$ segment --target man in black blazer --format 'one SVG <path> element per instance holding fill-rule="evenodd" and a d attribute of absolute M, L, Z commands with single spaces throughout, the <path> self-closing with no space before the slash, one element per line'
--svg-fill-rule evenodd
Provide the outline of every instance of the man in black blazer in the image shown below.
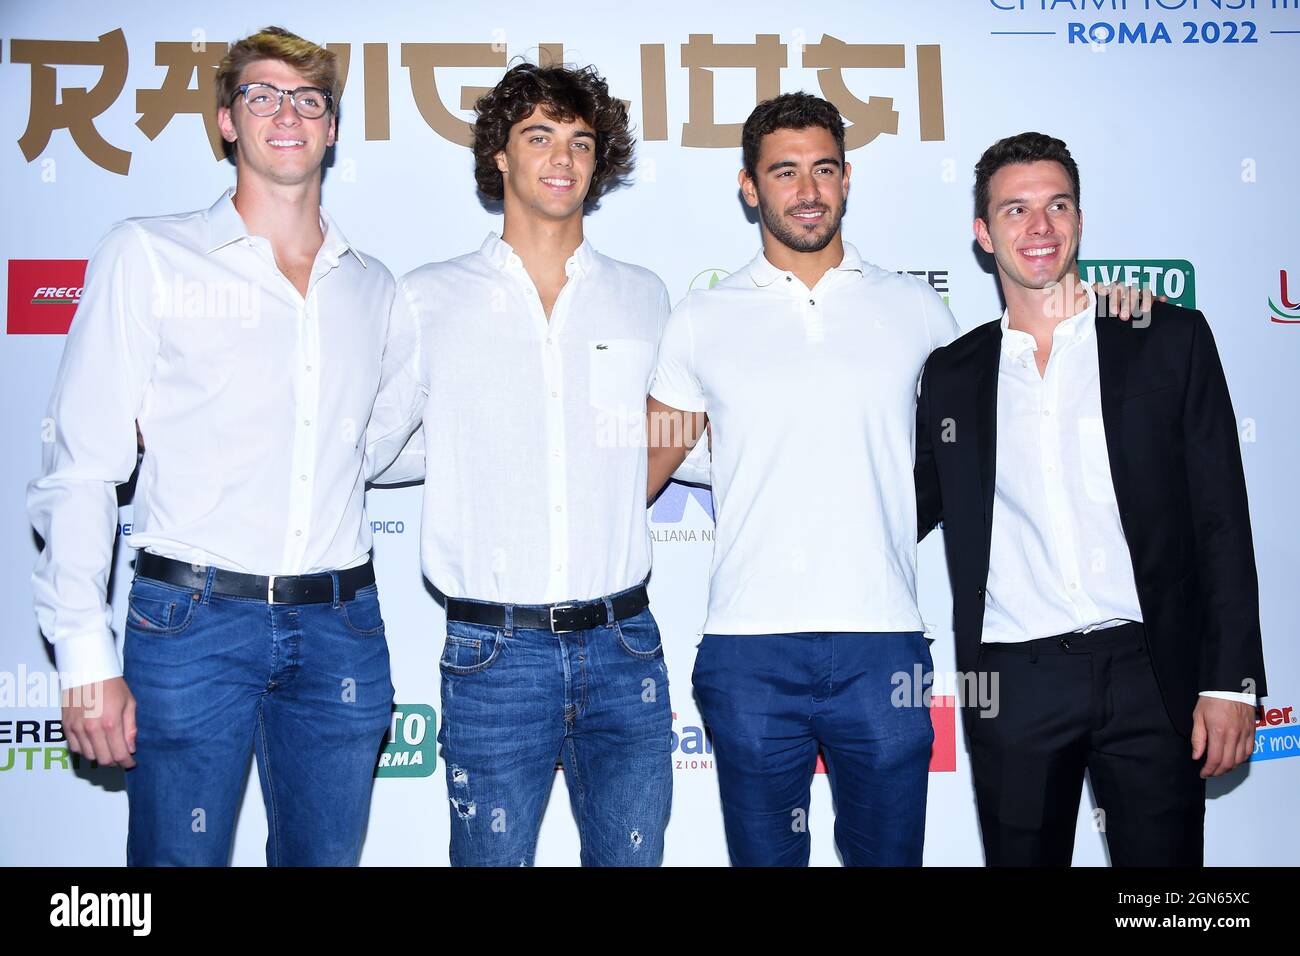
<path fill-rule="evenodd" d="M 924 367 L 917 412 L 915 475 L 920 538 L 942 520 L 953 596 L 957 667 L 964 680 L 978 680 L 981 693 L 962 695 L 986 860 L 991 865 L 1069 865 L 1084 772 L 1090 776 L 1114 865 L 1201 865 L 1205 777 L 1221 775 L 1250 757 L 1257 700 L 1266 693 L 1259 624 L 1257 581 L 1236 421 L 1212 334 L 1202 313 L 1156 302 L 1149 314 L 1121 323 L 1077 276 L 1076 256 L 1082 228 L 1077 167 L 1063 142 L 1034 132 L 996 142 L 976 165 L 976 239 L 994 257 L 1007 305 L 1005 314 L 932 353 Z"/>

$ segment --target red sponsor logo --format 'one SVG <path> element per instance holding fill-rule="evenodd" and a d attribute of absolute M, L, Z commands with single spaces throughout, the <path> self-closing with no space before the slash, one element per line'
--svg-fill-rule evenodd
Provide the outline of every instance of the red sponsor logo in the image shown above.
<path fill-rule="evenodd" d="M 8 289 L 7 330 L 8 334 L 67 334 L 83 289 L 86 266 L 85 259 L 12 260 L 8 261 Z"/>
<path fill-rule="evenodd" d="M 930 700 L 929 710 L 934 733 L 929 765 L 929 772 L 956 772 L 956 697 L 933 695 Z M 815 773 L 826 773 L 826 768 L 822 754 L 818 752 Z"/>

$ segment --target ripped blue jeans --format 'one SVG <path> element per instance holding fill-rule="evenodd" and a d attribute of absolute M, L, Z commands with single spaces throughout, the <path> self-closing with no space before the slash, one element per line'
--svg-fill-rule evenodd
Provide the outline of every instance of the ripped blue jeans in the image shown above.
<path fill-rule="evenodd" d="M 451 825 L 450 859 L 453 866 L 532 866 L 543 812 L 560 761 L 579 832 L 583 866 L 656 866 L 661 862 L 672 793 L 671 716 L 667 677 L 659 631 L 648 608 L 633 617 L 594 628 L 557 634 L 538 629 L 500 628 L 452 621 L 447 624 L 447 641 L 440 661 L 443 716 L 438 738 L 445 761 Z"/>

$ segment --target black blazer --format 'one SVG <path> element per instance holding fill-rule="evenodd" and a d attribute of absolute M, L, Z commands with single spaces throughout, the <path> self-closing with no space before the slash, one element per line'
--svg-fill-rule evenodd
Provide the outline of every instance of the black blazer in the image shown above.
<path fill-rule="evenodd" d="M 1236 420 L 1213 337 L 1202 313 L 1156 302 L 1146 326 L 1097 314 L 1096 331 L 1103 424 L 1120 519 L 1130 554 L 1152 659 L 1164 703 L 1175 728 L 1189 737 L 1198 693 L 1203 690 L 1251 691 L 1262 698 L 1266 692 L 1258 608 L 1258 586 Z M 957 666 L 961 672 L 974 672 L 980 646 L 990 554 L 995 478 L 997 388 L 1001 343 L 1000 321 L 994 320 L 933 352 L 925 364 L 917 409 L 915 476 L 920 539 L 942 520 L 952 593 Z"/>

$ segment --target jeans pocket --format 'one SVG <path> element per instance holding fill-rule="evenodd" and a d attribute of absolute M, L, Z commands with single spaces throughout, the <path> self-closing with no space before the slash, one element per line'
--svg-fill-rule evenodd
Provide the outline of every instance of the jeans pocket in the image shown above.
<path fill-rule="evenodd" d="M 650 610 L 646 608 L 635 616 L 614 622 L 620 648 L 634 659 L 649 660 L 663 656 L 662 641 L 660 630 Z"/>
<path fill-rule="evenodd" d="M 127 627 L 140 634 L 174 635 L 183 632 L 193 620 L 199 601 L 198 597 L 190 588 L 182 588 L 138 578 L 133 581 L 128 600 Z"/>
<path fill-rule="evenodd" d="M 347 627 L 354 633 L 360 636 L 371 636 L 380 633 L 385 629 L 378 597 L 377 586 L 372 584 L 357 590 L 353 599 L 339 604 L 340 615 Z"/>
<path fill-rule="evenodd" d="M 482 672 L 489 668 L 501 654 L 504 646 L 504 631 L 500 628 L 449 620 L 443 651 L 439 661 L 440 668 L 446 673 L 463 676 Z"/>

